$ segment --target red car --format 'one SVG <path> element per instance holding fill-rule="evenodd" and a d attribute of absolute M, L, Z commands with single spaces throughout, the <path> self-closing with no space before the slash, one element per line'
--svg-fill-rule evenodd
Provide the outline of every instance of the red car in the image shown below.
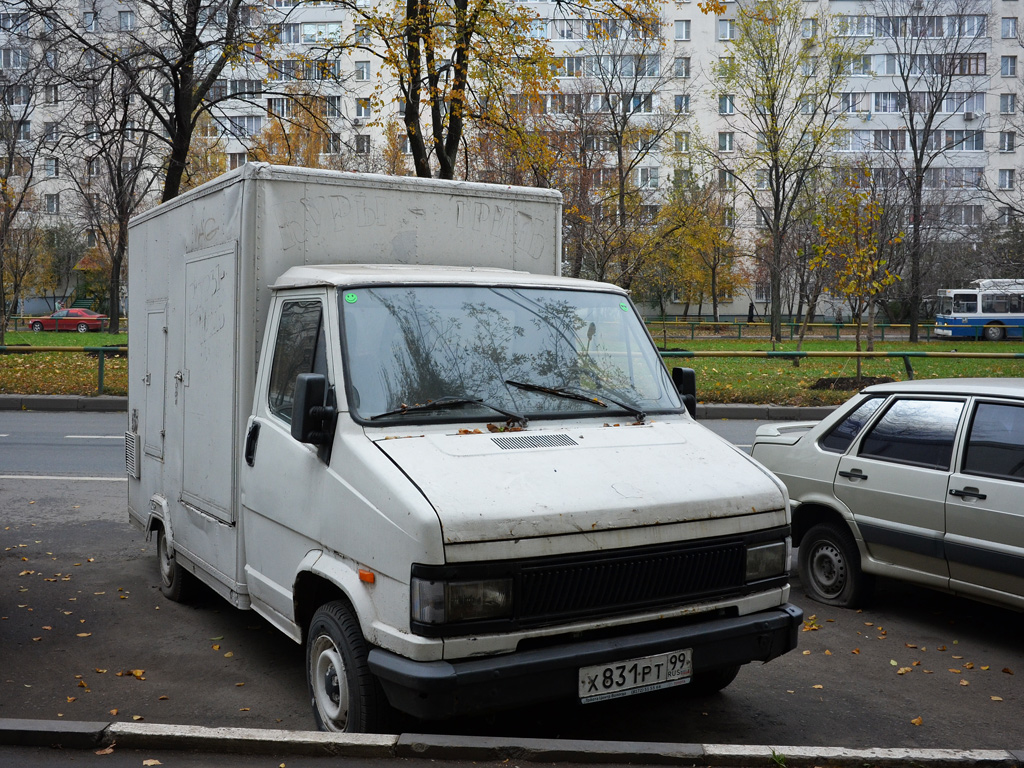
<path fill-rule="evenodd" d="M 101 331 L 108 319 L 107 315 L 102 315 L 87 309 L 71 308 L 56 311 L 48 317 L 31 319 L 29 323 L 31 329 L 36 332 L 47 330 L 60 331 L 69 331 L 76 330 L 81 333 L 89 331 Z"/>

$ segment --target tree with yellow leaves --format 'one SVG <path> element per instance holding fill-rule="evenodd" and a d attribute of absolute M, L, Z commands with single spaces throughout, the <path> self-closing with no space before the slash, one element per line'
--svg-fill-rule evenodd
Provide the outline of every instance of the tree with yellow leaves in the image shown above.
<path fill-rule="evenodd" d="M 865 312 L 868 312 L 870 342 L 874 319 L 876 297 L 900 278 L 888 270 L 888 251 L 902 240 L 902 233 L 887 238 L 883 233 L 884 206 L 870 191 L 857 185 L 857 177 L 852 177 L 817 220 L 820 242 L 814 246 L 815 254 L 810 263 L 811 270 L 826 270 L 831 293 L 849 301 L 856 327 L 856 351 L 862 351 L 862 330 Z M 857 358 L 857 379 L 859 383 L 862 375 L 861 359 Z"/>

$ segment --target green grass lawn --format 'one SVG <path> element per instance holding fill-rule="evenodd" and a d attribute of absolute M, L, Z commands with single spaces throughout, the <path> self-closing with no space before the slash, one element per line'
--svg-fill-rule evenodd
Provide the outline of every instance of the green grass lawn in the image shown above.
<path fill-rule="evenodd" d="M 0 355 L 0 394 L 37 394 L 96 395 L 98 382 L 98 354 L 83 352 L 57 352 L 11 353 L 10 348 L 22 346 L 37 347 L 82 347 L 126 346 L 127 334 L 114 334 L 100 333 L 7 331 L 3 344 L 9 348 L 7 354 Z M 104 395 L 125 395 L 127 391 L 127 357 L 104 355 Z"/>
<path fill-rule="evenodd" d="M 796 405 L 828 405 L 843 403 L 856 389 L 829 390 L 812 388 L 819 380 L 855 377 L 857 373 L 857 360 L 853 358 L 804 358 L 796 366 L 793 361 L 776 358 L 749 358 L 700 357 L 668 359 L 669 367 L 692 367 L 696 372 L 699 401 L 714 403 L 770 403 Z M 977 377 L 1024 377 L 1024 359 L 980 359 L 910 358 L 915 379 Z M 979 342 L 958 340 L 911 343 L 907 342 L 876 342 L 875 351 L 1024 353 L 1024 342 Z M 771 351 L 773 346 L 766 340 L 730 340 L 699 339 L 669 344 L 669 349 L 739 351 L 744 350 Z M 862 359 L 862 375 L 868 377 L 886 377 L 896 380 L 905 380 L 907 375 L 902 358 Z M 802 351 L 855 351 L 854 340 L 807 340 L 802 347 Z M 797 351 L 796 340 L 776 345 L 776 351 Z"/>
<path fill-rule="evenodd" d="M 812 389 L 819 380 L 856 376 L 856 360 L 851 358 L 813 358 L 800 360 L 798 366 L 789 360 L 774 358 L 743 358 L 709 357 L 669 359 L 666 364 L 696 369 L 699 401 L 711 403 L 769 403 L 799 405 L 829 405 L 844 402 L 854 390 Z M 0 394 L 96 394 L 98 356 L 81 352 L 42 352 L 33 354 L 0 354 Z M 911 358 L 915 378 L 974 377 L 1024 377 L 1024 359 L 977 359 Z M 127 334 L 8 332 L 5 345 L 56 346 L 124 346 L 127 342 Z M 913 343 L 888 341 L 874 345 L 877 351 L 1024 353 L 1024 342 L 971 342 L 957 340 Z M 669 349 L 739 351 L 767 351 L 773 348 L 766 339 L 699 339 L 670 342 Z M 127 392 L 127 358 L 109 356 L 105 357 L 104 394 L 123 395 Z M 863 360 L 863 376 L 907 379 L 902 358 Z M 853 340 L 806 340 L 803 351 L 854 351 Z M 775 346 L 777 351 L 796 351 L 796 340 Z"/>

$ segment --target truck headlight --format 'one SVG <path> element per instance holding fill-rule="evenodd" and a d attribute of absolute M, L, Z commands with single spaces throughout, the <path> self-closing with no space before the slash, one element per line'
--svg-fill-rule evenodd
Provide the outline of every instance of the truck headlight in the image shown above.
<path fill-rule="evenodd" d="M 748 547 L 746 551 L 746 582 L 754 582 L 785 575 L 789 569 L 789 541 L 780 541 Z"/>
<path fill-rule="evenodd" d="M 411 617 L 413 621 L 429 624 L 437 624 L 505 618 L 512 616 L 512 578 L 506 578 L 460 581 L 431 580 L 413 577 L 411 581 Z"/>

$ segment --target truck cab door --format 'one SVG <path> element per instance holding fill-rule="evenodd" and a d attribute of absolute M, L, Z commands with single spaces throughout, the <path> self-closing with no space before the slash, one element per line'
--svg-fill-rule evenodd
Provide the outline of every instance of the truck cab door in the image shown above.
<path fill-rule="evenodd" d="M 246 577 L 254 609 L 292 635 L 292 586 L 297 566 L 310 551 L 320 548 L 320 518 L 316 513 L 324 484 L 326 467 L 315 446 L 298 442 L 291 434 L 292 410 L 297 376 L 308 372 L 326 375 L 329 392 L 335 380 L 331 369 L 327 304 L 324 292 L 301 292 L 278 295 L 271 310 L 254 400 L 253 414 L 249 421 L 241 473 L 241 489 Z"/>

